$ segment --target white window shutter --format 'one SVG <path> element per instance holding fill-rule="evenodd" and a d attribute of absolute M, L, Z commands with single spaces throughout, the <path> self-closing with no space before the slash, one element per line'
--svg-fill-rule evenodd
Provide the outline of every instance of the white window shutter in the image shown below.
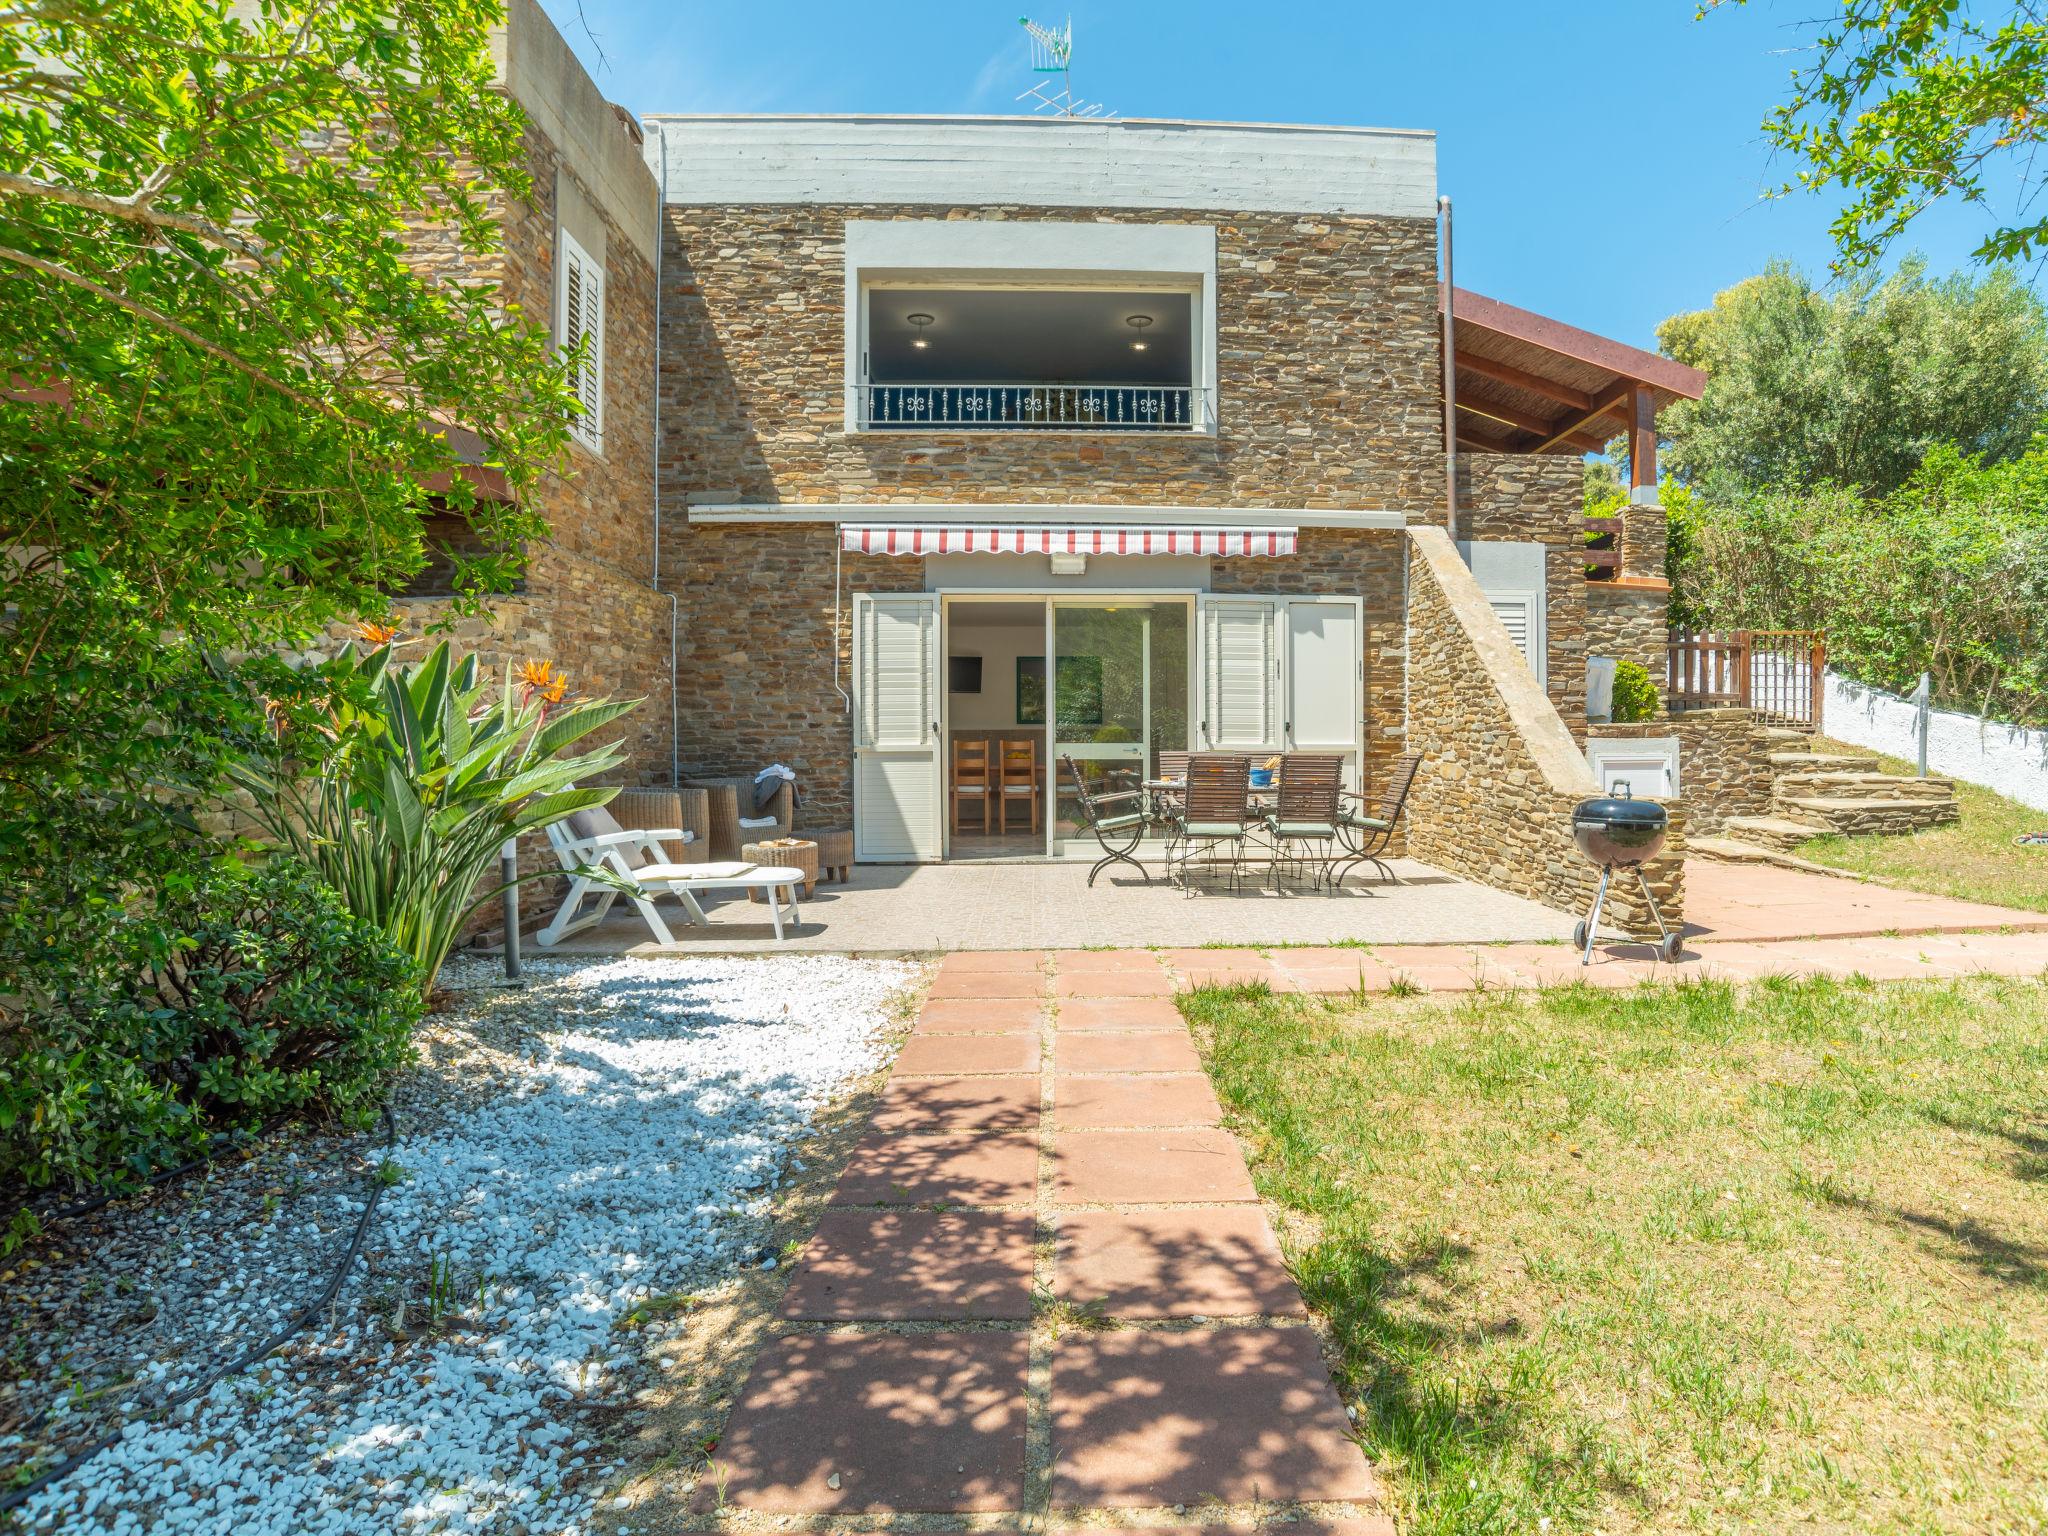
<path fill-rule="evenodd" d="M 931 662 L 936 615 L 932 599 L 921 597 L 898 599 L 871 597 L 864 603 L 858 640 L 862 663 L 859 681 L 861 747 L 885 751 L 924 747 L 932 741 L 931 726 L 937 708 Z"/>
<path fill-rule="evenodd" d="M 601 451 L 603 442 L 604 316 L 604 273 L 566 230 L 561 231 L 556 334 L 559 346 L 566 350 L 575 349 L 588 337 L 589 352 L 577 365 L 572 385 L 582 410 L 571 422 L 573 435 L 593 451 Z"/>
<path fill-rule="evenodd" d="M 1270 600 L 1208 599 L 1202 605 L 1205 734 L 1208 746 L 1220 750 L 1268 751 L 1279 750 L 1278 697 L 1278 643 L 1275 631 L 1275 604 Z"/>

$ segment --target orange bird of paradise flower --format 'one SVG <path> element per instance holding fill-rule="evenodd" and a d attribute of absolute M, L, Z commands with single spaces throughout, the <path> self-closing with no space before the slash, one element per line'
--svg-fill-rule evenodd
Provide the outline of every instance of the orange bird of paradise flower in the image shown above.
<path fill-rule="evenodd" d="M 357 628 L 360 638 L 370 645 L 381 647 L 390 643 L 396 636 L 400 626 L 396 624 L 389 625 L 367 619 L 359 622 Z"/>

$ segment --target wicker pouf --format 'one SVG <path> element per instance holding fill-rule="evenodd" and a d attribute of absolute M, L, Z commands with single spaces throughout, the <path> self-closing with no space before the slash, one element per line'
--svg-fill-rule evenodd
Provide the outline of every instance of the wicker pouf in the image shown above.
<path fill-rule="evenodd" d="M 779 866 L 802 870 L 804 877 L 800 893 L 805 899 L 810 897 L 818 880 L 820 851 L 817 842 L 801 839 L 783 839 L 742 845 L 739 851 L 742 861 L 764 867 Z M 763 890 L 749 889 L 750 900 L 765 902 L 768 894 Z"/>
<path fill-rule="evenodd" d="M 829 830 L 825 831 L 807 831 L 800 835 L 815 840 L 819 851 L 818 856 L 822 879 L 828 883 L 843 883 L 849 879 L 853 858 L 853 833 L 849 830 Z"/>

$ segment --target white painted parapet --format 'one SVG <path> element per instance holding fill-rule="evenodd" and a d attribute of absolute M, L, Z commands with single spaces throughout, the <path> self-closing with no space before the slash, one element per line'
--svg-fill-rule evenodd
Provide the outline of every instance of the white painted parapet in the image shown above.
<path fill-rule="evenodd" d="M 1934 709 L 1930 718 L 1928 765 L 1930 774 L 1961 780 L 1990 789 L 2032 808 L 2048 811 L 2048 733 L 1948 710 Z M 1911 701 L 1827 671 L 1823 729 L 1828 737 L 1912 762 L 1917 758 L 1917 710 Z"/>

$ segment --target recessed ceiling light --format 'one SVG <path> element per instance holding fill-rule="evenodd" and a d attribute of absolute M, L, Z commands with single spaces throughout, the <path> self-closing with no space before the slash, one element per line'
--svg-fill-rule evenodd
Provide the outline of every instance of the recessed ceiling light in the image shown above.
<path fill-rule="evenodd" d="M 933 323 L 934 316 L 923 312 L 914 312 L 906 315 L 906 321 L 916 329 L 917 333 L 911 345 L 917 349 L 926 349 L 930 343 L 923 333 L 926 327 Z"/>

